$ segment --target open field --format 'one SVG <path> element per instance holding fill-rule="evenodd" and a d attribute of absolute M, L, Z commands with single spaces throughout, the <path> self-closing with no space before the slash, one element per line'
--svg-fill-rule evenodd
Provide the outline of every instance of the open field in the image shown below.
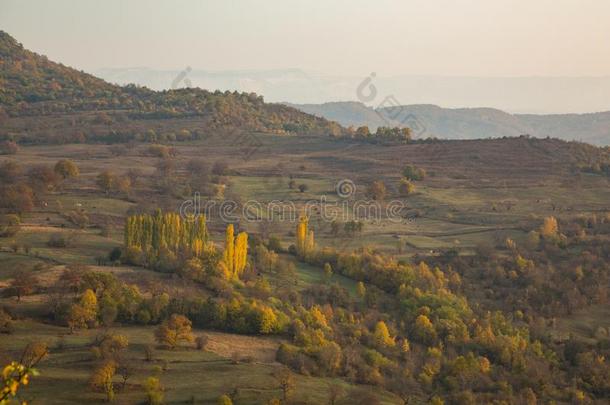
<path fill-rule="evenodd" d="M 117 390 L 116 403 L 137 403 L 145 398 L 141 384 L 147 376 L 159 376 L 162 383 L 169 388 L 165 391 L 166 404 L 188 403 L 213 404 L 220 395 L 236 391 L 235 399 L 238 404 L 260 404 L 280 395 L 280 389 L 272 374 L 281 367 L 274 359 L 279 340 L 271 338 L 249 337 L 216 332 L 206 332 L 210 342 L 206 351 L 198 351 L 193 348 L 181 347 L 174 350 L 156 350 L 153 362 L 144 360 L 144 345 L 154 344 L 152 329 L 140 327 L 115 327 L 110 331 L 127 337 L 130 344 L 127 356 L 136 373 L 128 382 L 125 388 Z M 0 335 L 0 344 L 4 351 L 17 352 L 33 339 L 46 341 L 51 349 L 51 356 L 39 366 L 44 369 L 44 374 L 36 379 L 36 383 L 24 390 L 24 398 L 36 398 L 35 402 L 43 404 L 61 404 L 73 400 L 75 392 L 79 392 L 79 400 L 94 403 L 103 403 L 103 395 L 86 391 L 93 358 L 88 345 L 99 331 L 84 331 L 74 335 L 67 334 L 66 329 L 32 322 L 20 322 L 12 336 Z M 319 403 L 325 398 L 328 386 L 333 380 L 311 377 L 297 376 L 295 397 Z M 397 404 L 397 399 L 390 395 L 379 392 L 385 404 Z M 355 388 L 337 379 L 347 390 Z M 121 386 L 121 380 L 117 378 L 117 386 Z"/>

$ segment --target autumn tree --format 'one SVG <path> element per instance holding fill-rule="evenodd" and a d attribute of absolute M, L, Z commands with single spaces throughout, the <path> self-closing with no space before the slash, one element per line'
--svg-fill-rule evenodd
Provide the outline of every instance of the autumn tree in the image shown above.
<path fill-rule="evenodd" d="M 159 405 L 163 404 L 163 397 L 164 399 L 163 388 L 159 379 L 155 377 L 148 377 L 144 383 L 144 387 L 146 395 L 147 403 L 149 405 Z"/>
<path fill-rule="evenodd" d="M 103 392 L 106 396 L 106 401 L 111 402 L 114 398 L 114 387 L 112 380 L 116 372 L 116 364 L 112 361 L 106 361 L 93 370 L 93 374 L 89 380 L 89 385 L 93 390 Z"/>
<path fill-rule="evenodd" d="M 38 192 L 44 193 L 55 188 L 60 180 L 59 176 L 56 173 L 52 166 L 40 165 L 32 167 L 28 172 L 29 181 L 33 188 Z"/>
<path fill-rule="evenodd" d="M 357 284 L 356 289 L 357 294 L 360 299 L 364 299 L 367 290 L 363 282 L 361 281 L 360 280 Z"/>
<path fill-rule="evenodd" d="M 102 336 L 102 337 L 98 347 L 100 356 L 107 360 L 114 360 L 115 362 L 119 362 L 121 358 L 122 354 L 127 348 L 129 344 L 128 338 L 123 335 L 117 334 L 106 334 Z"/>
<path fill-rule="evenodd" d="M 103 191 L 107 194 L 112 190 L 115 185 L 116 180 L 116 176 L 110 171 L 107 170 L 102 172 L 97 176 L 96 183 Z"/>
<path fill-rule="evenodd" d="M 14 361 L 1 368 L 0 381 L 0 405 L 8 405 L 13 403 L 12 399 L 17 396 L 21 387 L 27 386 L 31 377 L 37 375 L 37 371 L 32 367 L 27 367 L 24 365 Z"/>
<path fill-rule="evenodd" d="M 436 339 L 436 331 L 432 323 L 426 315 L 422 314 L 416 318 L 415 322 L 414 333 L 417 338 L 421 342 L 425 344 L 432 344 Z"/>
<path fill-rule="evenodd" d="M 325 263 L 324 266 L 324 272 L 325 278 L 327 281 L 330 280 L 333 274 L 333 270 L 331 264 L 329 263 Z"/>
<path fill-rule="evenodd" d="M 170 349 L 174 349 L 181 341 L 192 343 L 194 339 L 192 332 L 192 323 L 189 319 L 182 315 L 176 314 L 172 314 L 170 318 L 162 323 L 155 332 L 155 337 L 158 342 Z"/>
<path fill-rule="evenodd" d="M 184 218 L 177 213 L 164 213 L 159 210 L 155 215 L 139 215 L 129 216 L 126 221 L 124 233 L 124 244 L 127 249 L 127 256 L 138 254 L 146 254 L 149 259 L 158 259 L 162 253 L 171 253 L 175 255 L 187 253 L 191 257 L 198 257 L 214 251 L 213 245 L 207 243 L 208 235 L 205 215 L 199 215 L 194 218 Z"/>
<path fill-rule="evenodd" d="M 379 321 L 376 325 L 373 335 L 376 346 L 380 348 L 391 347 L 395 346 L 395 340 L 391 337 L 387 326 L 384 321 Z"/>
<path fill-rule="evenodd" d="M 114 188 L 119 192 L 128 196 L 130 189 L 131 191 L 132 183 L 131 179 L 127 176 L 119 176 L 121 177 L 117 177 L 114 184 Z"/>
<path fill-rule="evenodd" d="M 387 192 L 385 184 L 381 181 L 374 181 L 374 182 L 370 184 L 367 190 L 367 196 L 372 199 L 377 201 L 381 201 L 385 199 Z"/>
<path fill-rule="evenodd" d="M 234 233 L 234 228 L 232 224 L 229 224 L 226 229 L 225 238 L 225 248 L 223 256 L 225 265 L 230 277 L 236 279 L 238 279 L 245 269 L 247 264 L 248 240 L 248 234 L 245 232 L 240 232 L 235 238 Z"/>
<path fill-rule="evenodd" d="M 111 361 L 105 361 L 96 368 L 94 370 L 89 382 L 91 388 L 96 391 L 100 391 L 104 393 L 108 402 L 111 402 L 114 398 L 115 392 L 114 394 L 113 378 L 116 372 L 116 365 L 114 361 L 110 360 Z"/>
<path fill-rule="evenodd" d="M 21 214 L 32 210 L 34 206 L 34 192 L 30 187 L 24 184 L 19 183 L 17 184 L 0 184 L 0 210 Z"/>
<path fill-rule="evenodd" d="M 20 301 L 22 296 L 28 295 L 32 293 L 36 288 L 38 284 L 38 280 L 36 276 L 30 271 L 23 270 L 19 270 L 14 274 L 12 282 L 10 283 L 12 293 L 17 297 L 17 301 Z"/>
<path fill-rule="evenodd" d="M 80 173 L 79 169 L 75 163 L 71 160 L 67 159 L 64 159 L 59 161 L 55 164 L 54 169 L 55 173 L 63 179 L 78 177 Z"/>
<path fill-rule="evenodd" d="M 80 288 L 83 283 L 83 279 L 88 269 L 87 266 L 79 264 L 68 264 L 65 268 L 59 278 L 58 283 L 59 287 L 72 293 L 76 296 Z"/>
<path fill-rule="evenodd" d="M 552 238 L 556 236 L 557 236 L 559 230 L 558 225 L 558 223 L 555 217 L 551 216 L 544 218 L 544 222 L 540 229 L 540 233 L 543 237 L 548 238 Z"/>
<path fill-rule="evenodd" d="M 292 374 L 288 368 L 282 368 L 274 374 L 279 384 L 279 387 L 282 392 L 282 402 L 286 403 L 293 392 L 295 388 L 295 383 L 294 378 Z"/>
<path fill-rule="evenodd" d="M 405 178 L 404 178 L 400 180 L 398 188 L 399 192 L 401 196 L 408 196 L 414 193 L 415 191 L 415 185 L 409 180 Z"/>
<path fill-rule="evenodd" d="M 313 252 L 315 248 L 315 242 L 314 235 L 313 231 L 308 229 L 308 217 L 304 215 L 301 216 L 297 225 L 296 234 L 296 251 L 298 256 L 303 258 Z"/>
<path fill-rule="evenodd" d="M 222 394 L 218 399 L 217 404 L 220 405 L 233 405 L 233 402 L 229 396 L 225 394 Z"/>
<path fill-rule="evenodd" d="M 368 126 L 361 126 L 356 129 L 355 136 L 358 138 L 368 138 L 371 134 Z"/>
<path fill-rule="evenodd" d="M 39 341 L 29 342 L 25 348 L 22 353 L 20 363 L 24 365 L 28 368 L 32 368 L 33 367 L 48 356 L 49 352 L 48 346 L 46 343 Z"/>
<path fill-rule="evenodd" d="M 84 291 L 79 302 L 71 306 L 69 312 L 67 322 L 71 332 L 78 328 L 85 328 L 92 324 L 94 324 L 96 320 L 98 312 L 98 306 L 97 297 L 91 288 Z"/>

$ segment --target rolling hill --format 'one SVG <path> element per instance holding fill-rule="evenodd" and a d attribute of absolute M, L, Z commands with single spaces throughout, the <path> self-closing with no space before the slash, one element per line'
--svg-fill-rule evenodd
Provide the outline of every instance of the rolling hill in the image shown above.
<path fill-rule="evenodd" d="M 214 129 L 233 127 L 246 130 L 280 133 L 313 134 L 341 133 L 342 129 L 336 124 L 284 105 L 265 103 L 261 97 L 253 93 L 210 91 L 194 88 L 155 92 L 146 88 L 133 85 L 117 86 L 85 73 L 51 61 L 46 57 L 27 50 L 7 33 L 0 31 L 0 103 L 5 115 L 12 117 L 41 116 L 106 111 L 112 113 L 123 113 L 129 120 L 193 118 L 202 120 L 200 127 Z"/>

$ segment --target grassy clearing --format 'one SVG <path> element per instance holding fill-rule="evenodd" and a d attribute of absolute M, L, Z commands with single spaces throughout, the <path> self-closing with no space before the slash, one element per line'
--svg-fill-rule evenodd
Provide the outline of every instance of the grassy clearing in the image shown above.
<path fill-rule="evenodd" d="M 110 331 L 126 336 L 130 344 L 126 355 L 135 372 L 123 391 L 119 376 L 115 377 L 116 403 L 138 403 L 144 400 L 143 381 L 149 376 L 158 376 L 165 387 L 165 401 L 169 404 L 190 403 L 215 404 L 218 397 L 224 393 L 237 392 L 235 404 L 260 404 L 281 396 L 279 385 L 273 375 L 280 367 L 272 358 L 279 343 L 277 339 L 234 335 L 217 332 L 204 331 L 210 338 L 209 351 L 198 351 L 193 348 L 181 347 L 172 351 L 156 349 L 154 361 L 144 361 L 144 345 L 154 344 L 152 328 L 140 327 L 115 327 Z M 87 381 L 95 364 L 88 346 L 98 331 L 86 330 L 73 335 L 67 334 L 67 329 L 28 321 L 17 322 L 15 333 L 11 335 L 0 335 L 0 347 L 6 352 L 15 353 L 21 350 L 28 342 L 36 339 L 46 341 L 51 347 L 51 355 L 38 366 L 41 372 L 23 392 L 24 398 L 36 403 L 47 404 L 80 403 L 103 403 L 103 395 L 89 390 Z M 296 388 L 293 398 L 311 403 L 325 403 L 329 384 L 337 382 L 348 392 L 355 387 L 339 380 L 295 375 Z M 377 391 L 384 404 L 396 404 L 398 399 L 387 392 Z M 236 353 L 238 359 L 249 359 L 236 362 L 230 359 Z"/>
<path fill-rule="evenodd" d="M 99 235 L 99 230 L 95 229 L 74 229 L 40 226 L 29 226 L 26 224 L 18 234 L 7 242 L 9 246 L 14 243 L 23 246 L 28 246 L 30 250 L 29 255 L 35 258 L 47 259 L 61 263 L 76 263 L 95 264 L 95 257 L 107 255 L 110 250 L 115 247 L 120 246 L 120 240 L 108 238 Z M 48 242 L 53 234 L 57 234 L 71 239 L 69 247 L 61 248 L 49 247 Z"/>

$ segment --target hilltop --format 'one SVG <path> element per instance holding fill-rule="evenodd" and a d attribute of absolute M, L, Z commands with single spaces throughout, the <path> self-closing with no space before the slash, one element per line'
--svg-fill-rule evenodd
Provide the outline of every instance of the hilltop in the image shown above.
<path fill-rule="evenodd" d="M 85 73 L 52 61 L 46 57 L 27 50 L 6 32 L 0 32 L 0 81 L 3 85 L 0 91 L 0 100 L 6 115 L 11 117 L 40 116 L 106 111 L 114 114 L 123 113 L 130 120 L 182 118 L 194 118 L 202 120 L 203 128 L 220 128 L 235 127 L 240 129 L 279 133 L 318 134 L 339 133 L 343 130 L 336 124 L 283 105 L 265 103 L 261 97 L 253 93 L 210 91 L 194 88 L 156 92 L 146 88 L 133 85 L 117 86 Z"/>

